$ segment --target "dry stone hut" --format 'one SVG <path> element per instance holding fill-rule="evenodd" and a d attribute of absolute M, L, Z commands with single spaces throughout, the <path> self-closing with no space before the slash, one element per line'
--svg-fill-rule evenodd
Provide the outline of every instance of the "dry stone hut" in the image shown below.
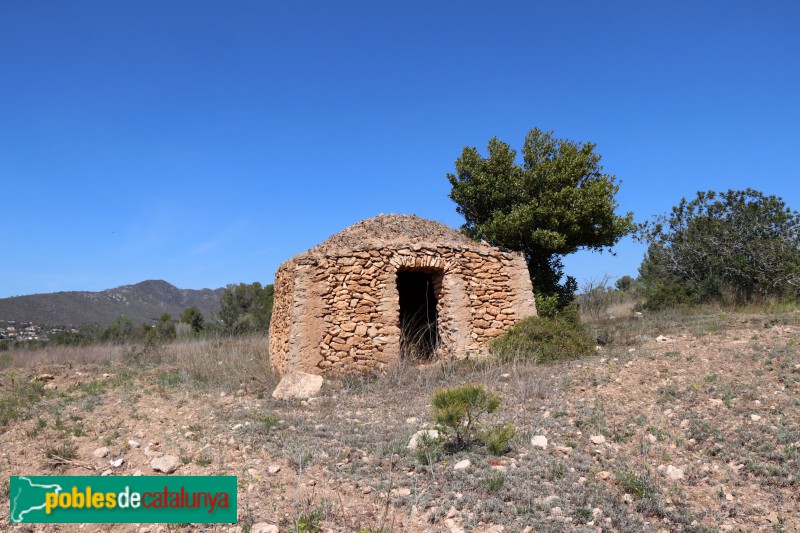
<path fill-rule="evenodd" d="M 438 357 L 463 357 L 471 353 L 484 351 L 489 340 L 500 335 L 519 318 L 536 314 L 531 283 L 523 256 L 471 240 L 445 225 L 411 215 L 381 215 L 357 223 L 313 248 L 288 260 L 280 266 L 275 276 L 274 308 L 270 328 L 269 348 L 271 364 L 278 372 L 299 371 L 311 373 L 368 371 L 381 368 L 404 357 L 428 360 Z"/>

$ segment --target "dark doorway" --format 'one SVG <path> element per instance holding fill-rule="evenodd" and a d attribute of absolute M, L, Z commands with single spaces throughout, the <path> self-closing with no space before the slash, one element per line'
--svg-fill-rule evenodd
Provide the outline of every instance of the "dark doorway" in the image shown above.
<path fill-rule="evenodd" d="M 432 359 L 439 344 L 439 337 L 437 323 L 437 301 L 436 294 L 441 282 L 442 273 L 411 270 L 400 270 L 397 276 L 397 287 L 399 296 L 401 340 L 401 357 L 422 360 Z"/>

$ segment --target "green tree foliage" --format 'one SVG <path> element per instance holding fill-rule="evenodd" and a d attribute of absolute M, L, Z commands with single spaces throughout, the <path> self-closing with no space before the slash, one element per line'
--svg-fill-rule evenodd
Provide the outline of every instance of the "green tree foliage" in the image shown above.
<path fill-rule="evenodd" d="M 615 288 L 619 291 L 626 292 L 632 289 L 635 283 L 635 279 L 628 275 L 624 275 L 615 282 Z"/>
<path fill-rule="evenodd" d="M 153 329 L 155 332 L 157 340 L 164 342 L 174 340 L 176 337 L 176 328 L 171 316 L 167 313 L 163 313 L 158 322 Z"/>
<path fill-rule="evenodd" d="M 272 313 L 274 290 L 273 284 L 262 287 L 258 281 L 250 284 L 241 283 L 237 285 L 233 284 L 227 286 L 221 299 L 221 306 L 219 317 L 226 331 L 236 334 L 259 331 L 267 332 Z"/>
<path fill-rule="evenodd" d="M 200 310 L 195 305 L 184 309 L 180 318 L 180 322 L 187 324 L 195 334 L 204 330 L 204 318 Z"/>
<path fill-rule="evenodd" d="M 517 153 L 505 143 L 493 137 L 488 144 L 488 157 L 483 157 L 476 148 L 465 147 L 456 162 L 456 173 L 447 176 L 452 186 L 450 197 L 458 205 L 457 210 L 466 220 L 462 230 L 473 238 L 485 240 L 491 244 L 524 253 L 533 283 L 541 302 L 547 297 L 558 300 L 552 307 L 560 309 L 570 301 L 577 287 L 575 280 L 568 275 L 564 283 L 560 283 L 563 276 L 562 257 L 582 249 L 597 251 L 608 250 L 633 229 L 632 213 L 621 217 L 616 215 L 617 204 L 615 197 L 620 186 L 614 176 L 604 173 L 594 144 L 554 138 L 552 133 L 534 129 L 527 134 L 522 151 L 522 165 L 517 164 Z"/>
<path fill-rule="evenodd" d="M 79 346 L 89 344 L 92 338 L 79 331 L 63 330 L 65 331 L 59 331 L 53 334 L 50 338 L 50 342 L 55 345 L 68 346 Z"/>
<path fill-rule="evenodd" d="M 740 304 L 771 297 L 784 298 L 800 296 L 800 217 L 797 212 L 789 209 L 781 198 L 749 189 L 720 192 L 699 192 L 693 201 L 683 200 L 667 215 L 658 216 L 639 227 L 637 237 L 649 245 L 638 280 L 647 308 L 656 309 L 681 304 L 693 304 L 714 301 Z"/>
<path fill-rule="evenodd" d="M 129 343 L 133 340 L 135 327 L 132 319 L 124 315 L 121 315 L 116 318 L 112 324 L 101 333 L 101 340 L 119 344 Z"/>

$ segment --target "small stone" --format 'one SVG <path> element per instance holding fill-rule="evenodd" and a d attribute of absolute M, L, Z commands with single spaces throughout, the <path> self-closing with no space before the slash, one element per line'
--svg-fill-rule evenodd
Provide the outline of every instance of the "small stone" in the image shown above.
<path fill-rule="evenodd" d="M 646 440 L 650 443 L 654 443 L 657 441 L 657 437 L 653 435 L 648 433 L 646 436 Z"/>
<path fill-rule="evenodd" d="M 178 457 L 171 455 L 164 455 L 164 456 L 152 460 L 150 465 L 153 470 L 168 474 L 175 472 L 182 464 Z"/>
<path fill-rule="evenodd" d="M 278 533 L 279 529 L 277 525 L 272 524 L 264 522 L 260 522 L 253 525 L 250 529 L 251 533 Z"/>
<path fill-rule="evenodd" d="M 563 446 L 557 446 L 555 449 L 556 453 L 561 454 L 559 455 L 569 456 L 571 455 L 573 451 L 573 447 Z"/>
<path fill-rule="evenodd" d="M 281 471 L 281 466 L 277 465 L 270 465 L 268 468 L 268 474 L 270 475 L 274 475 Z"/>
<path fill-rule="evenodd" d="M 677 481 L 684 478 L 684 474 L 683 470 L 679 468 L 672 465 L 660 465 L 657 469 L 661 474 L 673 481 Z"/>
<path fill-rule="evenodd" d="M 99 448 L 98 448 L 93 451 L 93 455 L 98 458 L 105 458 L 110 452 L 110 450 L 106 447 L 101 447 Z"/>
<path fill-rule="evenodd" d="M 551 507 L 550 514 L 553 516 L 562 516 L 563 514 L 563 512 L 561 508 L 559 507 L 553 507 L 552 509 Z"/>
<path fill-rule="evenodd" d="M 627 493 L 626 492 L 623 496 L 623 499 L 624 503 L 629 504 L 633 503 L 634 500 L 632 495 Z"/>
<path fill-rule="evenodd" d="M 406 423 L 410 425 L 414 425 L 417 423 L 418 419 L 415 417 L 410 417 L 406 419 Z"/>
<path fill-rule="evenodd" d="M 124 463 L 124 458 L 118 458 L 118 459 L 110 461 L 109 460 L 109 464 L 114 468 L 118 468 L 121 467 Z"/>
<path fill-rule="evenodd" d="M 724 401 L 721 399 L 713 398 L 709 400 L 709 405 L 712 407 L 721 407 L 724 405 Z"/>
<path fill-rule="evenodd" d="M 404 487 L 405 488 L 400 488 L 395 490 L 395 495 L 399 497 L 403 497 L 408 496 L 411 494 L 411 489 Z"/>
<path fill-rule="evenodd" d="M 454 470 L 464 470 L 471 466 L 471 462 L 468 458 L 458 462 L 453 466 Z"/>
<path fill-rule="evenodd" d="M 423 438 L 427 437 L 428 439 L 435 440 L 439 439 L 439 432 L 436 430 L 420 430 L 415 433 L 411 438 L 407 446 L 407 449 L 414 450 L 416 449 Z"/>
<path fill-rule="evenodd" d="M 761 420 L 761 416 L 760 416 L 756 414 L 751 414 L 750 417 L 751 421 L 756 422 L 760 420 Z"/>
<path fill-rule="evenodd" d="M 590 441 L 594 444 L 601 445 L 599 444 L 604 444 L 606 441 L 605 437 L 602 435 L 593 435 L 595 436 L 590 436 Z"/>
<path fill-rule="evenodd" d="M 128 444 L 131 448 L 139 448 L 141 443 L 135 440 L 130 440 L 129 439 Z"/>
<path fill-rule="evenodd" d="M 531 445 L 542 449 L 546 449 L 548 445 L 548 441 L 545 435 L 537 435 L 531 438 Z"/>
<path fill-rule="evenodd" d="M 596 473 L 595 476 L 596 479 L 603 480 L 609 479 L 611 477 L 611 473 L 603 470 Z"/>
<path fill-rule="evenodd" d="M 241 429 L 243 426 L 244 425 L 240 423 L 236 423 L 231 429 L 235 431 Z"/>

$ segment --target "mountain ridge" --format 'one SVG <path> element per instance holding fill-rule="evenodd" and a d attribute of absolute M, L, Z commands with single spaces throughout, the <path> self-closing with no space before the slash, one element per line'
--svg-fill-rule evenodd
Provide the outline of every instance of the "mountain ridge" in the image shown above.
<path fill-rule="evenodd" d="M 185 307 L 196 306 L 207 318 L 220 310 L 220 300 L 225 288 L 209 289 L 180 289 L 163 280 L 147 280 L 134 284 L 121 286 L 97 292 L 87 291 L 66 291 L 9 297 L 0 299 L 0 321 L 13 321 L 55 325 L 77 325 L 94 324 L 107 325 L 120 315 L 128 316 L 136 322 L 149 322 L 157 320 L 162 313 L 168 313 L 176 320 Z"/>

